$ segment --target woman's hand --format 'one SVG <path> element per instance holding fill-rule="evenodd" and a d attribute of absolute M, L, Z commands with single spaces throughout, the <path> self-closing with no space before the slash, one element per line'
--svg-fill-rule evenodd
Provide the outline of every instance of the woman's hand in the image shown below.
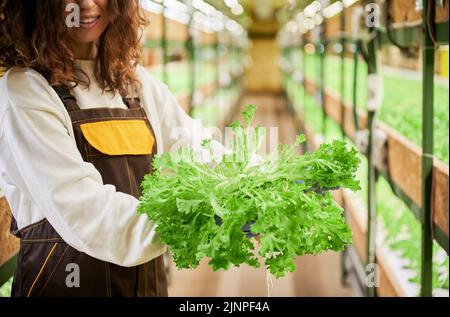
<path fill-rule="evenodd" d="M 258 241 L 259 244 L 260 242 L 260 235 L 255 234 L 251 232 L 251 225 L 252 225 L 257 221 L 255 221 L 248 222 L 248 223 L 242 227 L 242 231 L 243 231 L 249 239 L 253 238 Z M 222 220 L 219 216 L 215 216 L 215 219 L 216 225 L 220 226 L 222 224 Z"/>

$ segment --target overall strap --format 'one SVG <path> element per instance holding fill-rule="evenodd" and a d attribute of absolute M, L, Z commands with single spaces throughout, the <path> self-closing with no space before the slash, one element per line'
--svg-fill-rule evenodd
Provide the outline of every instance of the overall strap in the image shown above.
<path fill-rule="evenodd" d="M 124 97 L 123 100 L 124 104 L 130 109 L 139 109 L 140 107 L 140 98 L 138 97 L 130 98 L 132 97 Z"/>
<path fill-rule="evenodd" d="M 58 85 L 56 86 L 52 86 L 55 91 L 58 95 L 61 100 L 69 113 L 75 111 L 80 110 L 78 103 L 75 97 L 71 94 L 70 90 L 67 86 L 63 85 Z"/>
<path fill-rule="evenodd" d="M 68 112 L 76 111 L 81 109 L 80 108 L 76 99 L 72 94 L 67 86 L 63 85 L 55 85 L 57 86 L 52 86 L 58 95 L 65 106 Z M 133 98 L 129 97 L 122 97 L 124 103 L 128 109 L 140 109 L 140 100 L 136 92 L 136 97 Z"/>
<path fill-rule="evenodd" d="M 123 101 L 128 108 L 131 109 L 138 109 L 141 107 L 140 104 L 140 100 L 139 96 L 138 91 L 135 86 L 134 91 L 134 96 L 133 98 L 128 96 L 122 97 Z M 129 89 L 132 90 L 132 89 L 133 88 Z"/>

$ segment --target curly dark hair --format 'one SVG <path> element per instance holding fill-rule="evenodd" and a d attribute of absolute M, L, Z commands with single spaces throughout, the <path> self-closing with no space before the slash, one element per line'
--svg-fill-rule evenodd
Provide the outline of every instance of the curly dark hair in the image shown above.
<path fill-rule="evenodd" d="M 78 85 L 89 86 L 89 80 L 87 76 L 76 64 L 76 59 L 68 44 L 68 29 L 65 25 L 65 0 L 0 0 L 0 68 L 6 70 L 15 66 L 32 68 L 45 76 L 51 85 L 65 85 L 73 88 Z M 110 0 L 107 8 L 110 23 L 98 42 L 98 52 L 96 60 L 95 77 L 103 91 L 116 92 L 125 95 L 129 92 L 128 88 L 139 84 L 135 71 L 141 56 L 139 29 L 146 24 L 139 5 L 139 0 Z M 54 27 L 60 25 L 65 27 Z"/>

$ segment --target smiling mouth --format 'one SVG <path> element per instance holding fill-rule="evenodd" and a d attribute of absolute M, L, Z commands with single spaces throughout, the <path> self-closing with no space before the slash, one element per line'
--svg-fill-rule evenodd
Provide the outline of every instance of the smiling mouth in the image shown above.
<path fill-rule="evenodd" d="M 82 28 L 86 28 L 88 29 L 93 27 L 97 24 L 100 19 L 100 16 L 97 16 L 95 17 L 81 18 L 80 21 L 80 25 Z"/>

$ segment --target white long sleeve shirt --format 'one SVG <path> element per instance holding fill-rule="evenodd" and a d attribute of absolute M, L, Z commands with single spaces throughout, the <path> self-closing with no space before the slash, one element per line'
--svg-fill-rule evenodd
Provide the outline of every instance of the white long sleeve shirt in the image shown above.
<path fill-rule="evenodd" d="M 133 196 L 116 191 L 115 186 L 103 184 L 101 176 L 92 164 L 84 162 L 77 148 L 70 118 L 61 100 L 45 79 L 33 69 L 11 68 L 0 81 L 0 187 L 7 199 L 20 229 L 46 218 L 59 234 L 70 246 L 95 258 L 123 266 L 135 266 L 151 260 L 167 251 L 155 232 L 156 224 L 136 212 L 139 201 Z M 137 74 L 142 86 L 138 95 L 153 127 L 158 147 L 158 154 L 175 150 L 177 146 L 198 146 L 204 138 L 210 137 L 206 129 L 195 130 L 196 122 L 184 112 L 166 86 L 149 75 L 144 68 L 138 67 Z M 93 61 L 79 61 L 92 80 L 89 89 L 76 87 L 72 91 L 82 109 L 101 107 L 126 108 L 120 96 L 102 92 L 93 78 Z M 217 155 L 223 153 L 224 148 L 218 143 L 214 143 Z"/>

